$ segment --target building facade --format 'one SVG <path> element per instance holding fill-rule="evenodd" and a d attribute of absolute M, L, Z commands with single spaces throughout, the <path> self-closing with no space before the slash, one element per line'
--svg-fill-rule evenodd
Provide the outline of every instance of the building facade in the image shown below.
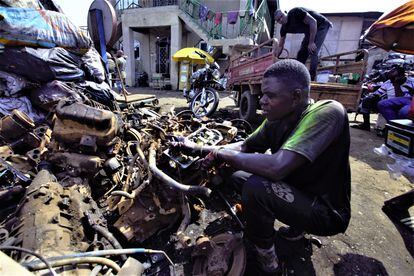
<path fill-rule="evenodd" d="M 270 26 L 272 26 L 267 1 L 253 0 L 230 0 L 226 1 L 214 0 L 199 1 L 195 0 L 169 0 L 137 1 L 119 0 L 117 8 L 121 15 L 122 27 L 122 45 L 124 52 L 127 56 L 127 85 L 134 86 L 138 73 L 145 71 L 151 80 L 152 76 L 161 74 L 174 90 L 178 88 L 179 65 L 170 58 L 175 52 L 184 47 L 199 47 L 214 46 L 216 54 L 228 54 L 231 48 L 237 45 L 253 45 L 270 38 Z M 137 48 L 139 44 L 139 58 L 137 54 Z"/>
<path fill-rule="evenodd" d="M 122 22 L 122 47 L 127 57 L 127 84 L 131 86 L 135 85 L 138 75 L 144 71 L 148 74 L 150 82 L 154 75 L 163 77 L 173 90 L 178 88 L 179 74 L 179 64 L 171 59 L 172 55 L 181 48 L 190 47 L 199 47 L 206 51 L 209 46 L 214 46 L 216 57 L 229 55 L 232 49 L 243 48 L 258 44 L 272 37 L 280 38 L 280 25 L 276 24 L 271 20 L 273 12 L 279 7 L 279 2 L 274 0 L 263 1 L 257 0 L 118 0 L 116 7 Z M 324 56 L 356 50 L 360 47 L 360 38 L 362 34 L 381 14 L 380 12 L 366 12 L 364 13 L 332 13 L 324 14 L 333 24 L 333 28 L 329 32 L 319 55 Z M 302 34 L 288 34 L 285 45 L 291 58 L 295 58 L 303 38 Z M 216 19 L 219 14 L 220 20 Z"/>

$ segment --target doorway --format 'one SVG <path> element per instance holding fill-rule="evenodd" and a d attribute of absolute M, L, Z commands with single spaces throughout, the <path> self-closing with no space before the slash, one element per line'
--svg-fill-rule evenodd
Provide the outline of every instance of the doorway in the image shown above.
<path fill-rule="evenodd" d="M 170 76 L 170 38 L 166 37 L 164 38 L 157 39 L 156 46 L 156 73 L 160 73 L 165 77 L 169 78 Z"/>

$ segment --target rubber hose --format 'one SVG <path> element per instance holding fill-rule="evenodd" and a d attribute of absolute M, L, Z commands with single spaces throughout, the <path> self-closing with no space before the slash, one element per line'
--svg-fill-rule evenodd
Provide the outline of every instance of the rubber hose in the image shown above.
<path fill-rule="evenodd" d="M 85 264 L 92 263 L 104 265 L 111 268 L 115 271 L 117 272 L 121 269 L 120 266 L 113 261 L 109 259 L 101 257 L 81 257 L 77 258 L 70 258 L 59 260 L 52 261 L 48 261 L 51 265 L 53 267 L 58 267 L 77 264 Z M 45 269 L 46 265 L 43 263 L 37 263 L 39 264 L 29 265 L 30 269 L 35 271 Z"/>
<path fill-rule="evenodd" d="M 149 167 L 152 173 L 160 180 L 171 187 L 172 187 L 185 193 L 187 193 L 195 195 L 203 195 L 209 197 L 211 193 L 211 190 L 205 187 L 197 186 L 184 185 L 184 184 L 178 182 L 169 176 L 159 169 L 156 165 L 156 148 L 154 143 L 152 143 L 149 150 Z"/>

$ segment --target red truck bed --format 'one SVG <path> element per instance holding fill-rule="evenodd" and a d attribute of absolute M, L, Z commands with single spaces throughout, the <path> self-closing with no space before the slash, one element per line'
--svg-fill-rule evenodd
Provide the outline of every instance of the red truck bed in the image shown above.
<path fill-rule="evenodd" d="M 275 54 L 278 44 L 276 39 L 272 39 L 260 45 L 255 47 L 231 60 L 229 70 L 228 90 L 232 92 L 237 107 L 239 105 L 239 115 L 241 119 L 251 120 L 256 117 L 256 111 L 259 107 L 258 103 L 258 99 L 261 94 L 261 88 L 260 86 L 263 74 L 267 67 L 277 61 Z M 359 102 L 361 90 L 361 83 L 366 70 L 368 55 L 367 50 L 355 50 L 357 51 L 348 52 L 320 58 L 321 63 L 327 64 L 324 66 L 319 66 L 318 71 L 328 71 L 332 74 L 356 73 L 360 75 L 358 83 L 353 85 L 340 83 L 323 83 L 311 82 L 311 98 L 316 101 L 324 99 L 333 99 L 338 101 L 343 104 L 348 111 L 356 111 Z M 348 58 L 355 56 L 361 57 L 357 60 L 354 58 Z"/>

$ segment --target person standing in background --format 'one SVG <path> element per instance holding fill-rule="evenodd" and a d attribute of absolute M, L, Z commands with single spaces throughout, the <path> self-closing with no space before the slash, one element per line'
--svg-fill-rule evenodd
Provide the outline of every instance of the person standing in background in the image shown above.
<path fill-rule="evenodd" d="M 309 56 L 311 57 L 310 68 L 309 70 L 312 82 L 316 79 L 316 73 L 318 62 L 318 55 L 328 32 L 332 25 L 332 23 L 325 17 L 319 13 L 302 7 L 292 8 L 288 13 L 286 13 L 280 10 L 276 10 L 275 15 L 275 19 L 279 24 L 283 24 L 280 30 L 280 36 L 281 38 L 277 52 L 277 56 L 279 57 L 284 47 L 286 36 L 289 33 L 302 33 L 306 35 L 303 40 L 299 51 L 297 54 L 297 60 L 302 63 L 305 64 Z"/>
<path fill-rule="evenodd" d="M 124 85 L 125 85 L 126 75 L 126 70 L 125 72 L 126 66 L 126 58 L 122 50 L 118 50 L 116 54 L 116 60 L 115 58 L 116 65 L 118 68 L 117 72 L 119 75 L 116 81 L 116 86 L 118 90 L 119 93 L 121 93 Z"/>
<path fill-rule="evenodd" d="M 112 55 L 108 52 L 107 53 L 107 64 L 109 76 L 109 81 L 111 88 L 114 87 L 114 82 L 116 78 L 116 73 L 115 62 Z"/>

